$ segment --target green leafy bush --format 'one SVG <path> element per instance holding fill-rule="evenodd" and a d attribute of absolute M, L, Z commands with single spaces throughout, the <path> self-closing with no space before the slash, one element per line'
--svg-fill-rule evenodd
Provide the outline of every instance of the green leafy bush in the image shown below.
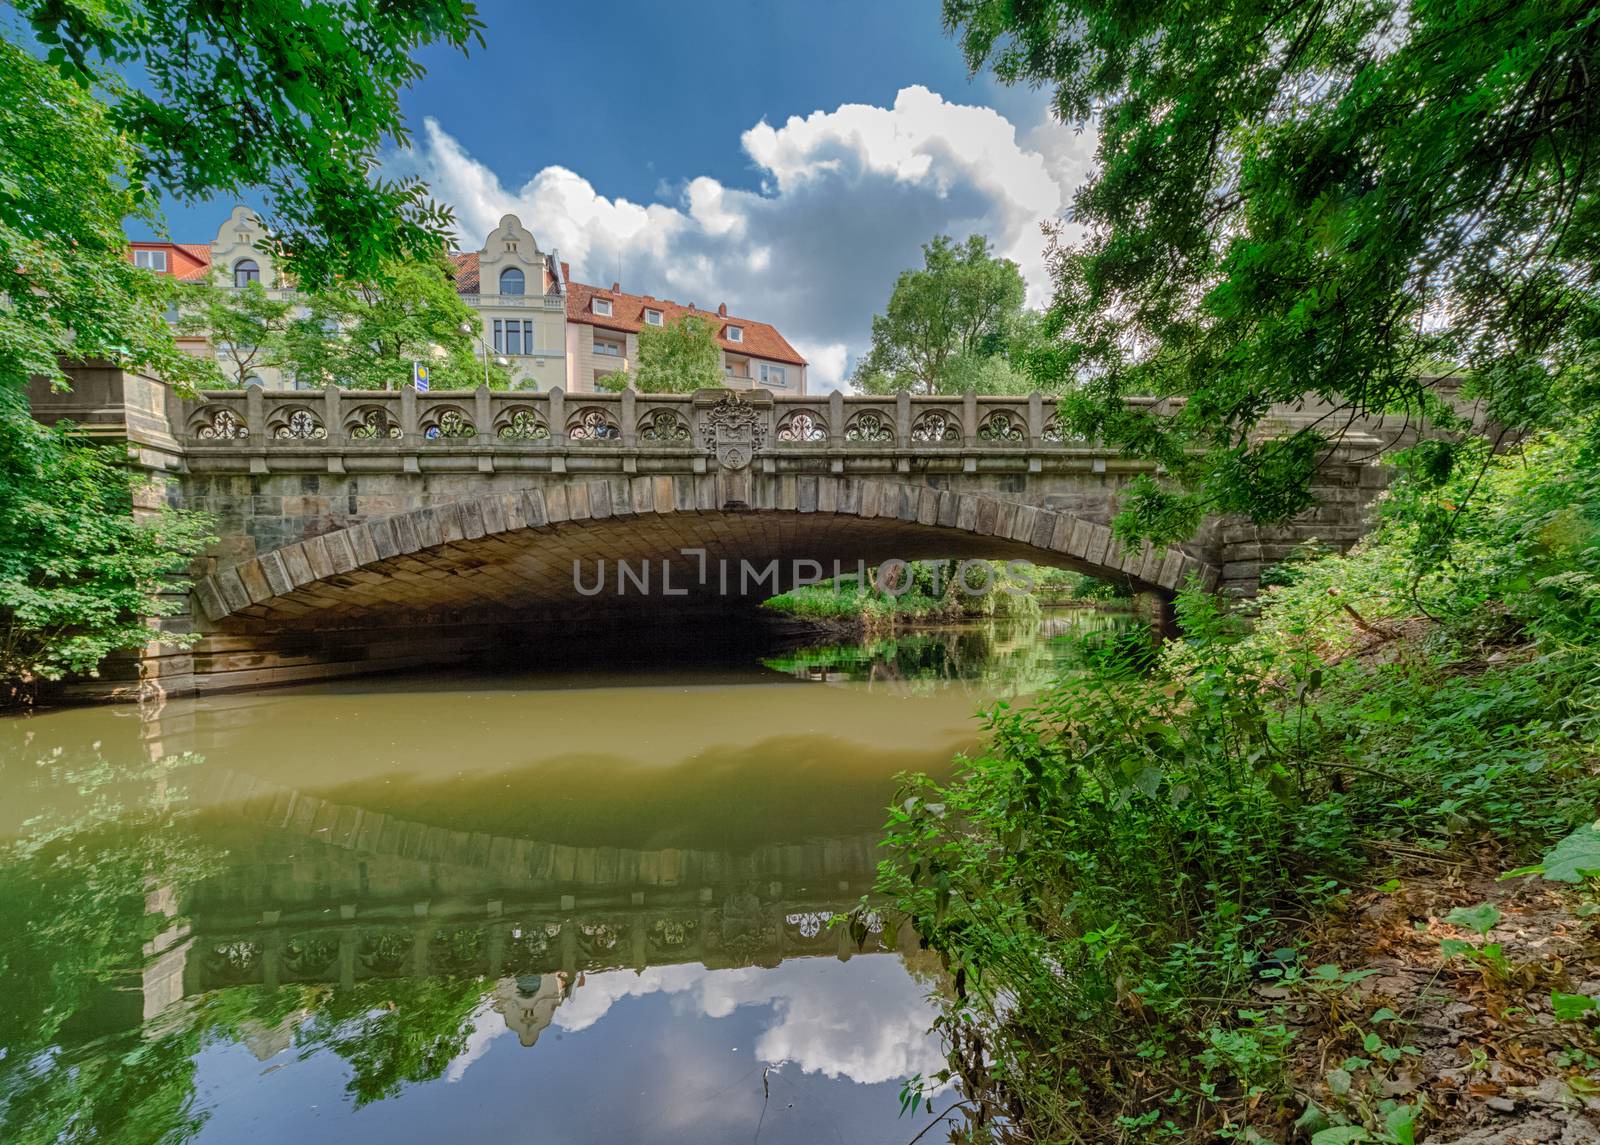
<path fill-rule="evenodd" d="M 1409 474 L 1386 503 L 1381 527 L 1351 555 L 1310 557 L 1266 594 L 1251 628 L 1200 593 L 1179 598 L 1183 638 L 1169 643 L 1154 667 L 1133 664 L 1111 645 L 1088 673 L 1065 679 L 1025 709 L 998 705 L 987 715 L 991 743 L 945 784 L 911 776 L 892 810 L 880 884 L 954 973 L 955 991 L 941 1022 L 977 1140 L 1036 1141 L 1096 1136 L 1135 1140 L 1244 1128 L 1289 1111 L 1281 1016 L 1252 1005 L 1251 982 L 1285 972 L 1305 912 L 1384 860 L 1392 843 L 1438 850 L 1493 837 L 1504 851 L 1533 857 L 1596 814 L 1600 641 L 1600 480 L 1591 425 L 1584 424 L 1442 476 Z"/>
<path fill-rule="evenodd" d="M 69 673 L 94 673 L 105 655 L 155 640 L 176 641 L 183 637 L 151 630 L 148 618 L 172 615 L 182 609 L 187 583 L 174 578 L 207 541 L 208 519 L 195 513 L 160 508 L 136 520 L 129 475 L 111 449 L 81 442 L 63 430 L 45 430 L 19 411 L 0 411 L 0 704 L 28 696 L 41 681 L 56 680 Z"/>

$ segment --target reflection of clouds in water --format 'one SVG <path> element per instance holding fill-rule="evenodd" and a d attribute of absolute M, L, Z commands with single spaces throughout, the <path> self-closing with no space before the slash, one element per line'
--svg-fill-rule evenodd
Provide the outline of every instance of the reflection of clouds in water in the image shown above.
<path fill-rule="evenodd" d="M 487 1002 L 474 1013 L 472 1029 L 468 1037 L 465 1049 L 451 1061 L 446 1074 L 447 1083 L 457 1083 L 469 1067 L 487 1053 L 491 1042 L 510 1031 L 504 1017 L 494 1009 L 492 1003 Z"/>
<path fill-rule="evenodd" d="M 823 958 L 794 959 L 772 969 L 753 968 L 709 970 L 697 965 L 650 967 L 638 973 L 624 970 L 587 975 L 585 981 L 555 1013 L 554 1024 L 572 1034 L 593 1026 L 620 999 L 660 993 L 677 995 L 707 1018 L 722 1018 L 744 1005 L 772 1006 L 777 1021 L 761 1033 L 754 1050 L 758 1058 L 769 1062 L 792 1061 L 807 1073 L 819 1073 L 830 1078 L 844 1076 L 859 1084 L 875 1084 L 938 1070 L 943 1064 L 936 1041 L 928 1032 L 933 1012 L 922 987 L 905 972 L 894 955 L 869 955 L 845 963 Z"/>

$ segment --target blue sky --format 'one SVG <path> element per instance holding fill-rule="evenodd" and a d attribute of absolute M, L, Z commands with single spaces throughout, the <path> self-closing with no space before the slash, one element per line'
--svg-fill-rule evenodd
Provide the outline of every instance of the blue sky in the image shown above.
<path fill-rule="evenodd" d="M 429 74 L 403 98 L 413 145 L 384 155 L 389 172 L 420 175 L 457 214 L 462 247 L 475 248 L 502 213 L 515 212 L 545 248 L 557 248 L 578 278 L 706 306 L 726 301 L 733 312 L 776 324 L 811 360 L 818 389 L 837 385 L 865 346 L 872 312 L 882 308 L 896 273 L 920 259 L 920 245 L 936 233 L 985 233 L 1023 268 L 1036 303 L 1048 292 L 1039 222 L 1061 214 L 1086 167 L 1093 141 L 1047 121 L 1044 94 L 969 77 L 956 43 L 942 32 L 937 0 L 826 0 L 804 5 L 753 3 L 555 5 L 479 0 L 488 43 L 468 56 L 432 49 L 422 57 Z M 208 241 L 226 213 L 225 205 L 168 206 L 169 231 L 179 240 Z"/>

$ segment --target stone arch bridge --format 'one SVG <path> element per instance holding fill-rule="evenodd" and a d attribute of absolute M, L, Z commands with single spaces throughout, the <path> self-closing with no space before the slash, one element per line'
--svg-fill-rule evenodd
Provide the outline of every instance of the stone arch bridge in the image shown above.
<path fill-rule="evenodd" d="M 706 391 L 691 395 L 476 392 L 219 390 L 184 399 L 159 382 L 110 367 L 78 368 L 70 394 L 32 393 L 35 416 L 126 441 L 131 462 L 153 479 L 143 509 L 163 503 L 211 512 L 220 538 L 197 572 L 187 615 L 166 621 L 204 634 L 186 651 L 152 647 L 108 686 L 185 694 L 472 658 L 492 646 L 608 617 L 722 614 L 803 581 L 896 559 L 959 558 L 1019 559 L 1072 569 L 1166 596 L 1192 580 L 1216 590 L 1253 595 L 1261 568 L 1312 539 L 1344 548 L 1362 533 L 1364 509 L 1387 480 L 1372 458 L 1399 435 L 1377 423 L 1348 434 L 1320 470 L 1317 507 L 1281 528 L 1217 519 L 1180 547 L 1125 549 L 1107 528 L 1125 483 L 1151 466 L 1066 434 L 1042 396 L 873 397 Z M 1277 423 L 1288 430 L 1319 415 L 1316 410 L 1282 410 Z"/>

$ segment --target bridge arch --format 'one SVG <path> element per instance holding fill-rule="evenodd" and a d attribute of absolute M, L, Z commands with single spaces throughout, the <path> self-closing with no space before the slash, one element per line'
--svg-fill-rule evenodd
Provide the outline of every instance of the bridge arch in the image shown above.
<path fill-rule="evenodd" d="M 261 553 L 197 580 L 194 593 L 200 611 L 214 624 L 264 622 L 275 628 L 360 624 L 394 614 L 492 615 L 545 608 L 616 608 L 631 596 L 660 608 L 671 597 L 732 597 L 754 602 L 813 574 L 811 561 L 826 575 L 892 559 L 965 558 L 1018 559 L 1080 571 L 1142 591 L 1169 595 L 1193 580 L 1214 589 L 1221 570 L 1181 548 L 1123 547 L 1103 522 L 990 494 L 868 478 L 716 473 L 632 477 L 566 477 L 534 483 L 525 488 L 424 506 L 357 523 Z M 666 560 L 676 568 L 646 588 L 635 572 L 628 585 L 608 578 L 598 592 L 581 591 L 574 585 L 574 561 L 589 589 L 600 582 L 601 560 L 639 570 Z"/>

